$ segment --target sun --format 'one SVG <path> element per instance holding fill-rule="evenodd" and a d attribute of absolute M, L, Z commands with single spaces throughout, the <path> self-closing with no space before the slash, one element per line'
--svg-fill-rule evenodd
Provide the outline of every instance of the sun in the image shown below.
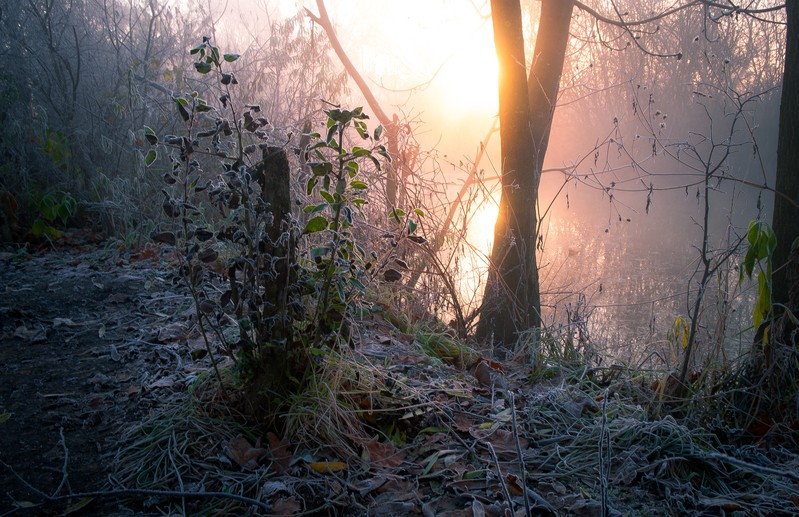
<path fill-rule="evenodd" d="M 456 51 L 452 56 L 442 67 L 440 75 L 440 84 L 443 88 L 441 99 L 446 110 L 464 110 L 482 115 L 488 118 L 493 117 L 498 111 L 498 65 L 492 39 L 489 30 L 487 34 L 479 33 Z"/>

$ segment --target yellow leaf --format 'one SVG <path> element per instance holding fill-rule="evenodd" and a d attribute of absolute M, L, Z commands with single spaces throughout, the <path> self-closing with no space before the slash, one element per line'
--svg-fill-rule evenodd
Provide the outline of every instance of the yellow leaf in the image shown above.
<path fill-rule="evenodd" d="M 67 508 L 64 514 L 65 515 L 79 511 L 93 501 L 94 498 L 90 497 L 85 497 L 79 501 L 67 507 Z"/>
<path fill-rule="evenodd" d="M 331 461 L 333 462 L 314 462 L 306 464 L 312 469 L 318 473 L 322 474 L 327 473 L 340 472 L 338 471 L 346 470 L 347 464 L 343 462 Z"/>

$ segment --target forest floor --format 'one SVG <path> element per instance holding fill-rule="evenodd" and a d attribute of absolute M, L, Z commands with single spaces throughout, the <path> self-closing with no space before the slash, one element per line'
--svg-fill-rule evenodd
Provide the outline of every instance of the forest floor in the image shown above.
<path fill-rule="evenodd" d="M 190 297 L 174 278 L 170 264 L 152 248 L 134 252 L 89 242 L 66 250 L 32 253 L 15 249 L 0 256 L 0 515 L 407 515 L 442 516 L 559 515 L 796 515 L 799 511 L 799 464 L 795 437 L 742 440 L 740 430 L 680 421 L 671 415 L 652 413 L 658 395 L 648 380 L 619 368 L 535 369 L 539 374 L 533 383 L 533 365 L 521 360 L 496 363 L 471 350 L 468 359 L 453 356 L 451 337 L 396 328 L 383 315 L 373 314 L 358 325 L 348 375 L 331 395 L 350 390 L 349 406 L 321 403 L 296 416 L 292 439 L 248 428 L 224 410 L 195 320 Z"/>

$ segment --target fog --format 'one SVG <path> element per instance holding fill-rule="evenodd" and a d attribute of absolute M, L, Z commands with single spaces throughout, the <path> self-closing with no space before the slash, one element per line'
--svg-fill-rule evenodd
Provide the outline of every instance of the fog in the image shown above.
<path fill-rule="evenodd" d="M 762 73 L 757 76 L 749 59 L 759 58 L 752 46 L 766 36 L 778 56 L 781 33 L 746 32 L 743 21 L 726 28 L 733 34 L 724 37 L 702 33 L 697 17 L 680 20 L 660 43 L 682 53 L 681 59 L 646 57 L 636 50 L 588 49 L 582 40 L 591 32 L 577 14 L 572 26 L 573 41 L 556 114 L 540 190 L 540 211 L 547 214 L 542 223 L 543 248 L 539 262 L 547 322 L 561 323 L 566 309 L 590 315 L 590 329 L 596 341 L 605 344 L 613 357 L 640 356 L 652 350 L 664 357 L 675 351 L 666 338 L 677 316 L 686 316 L 696 293 L 696 273 L 702 236 L 704 192 L 701 185 L 703 164 L 688 152 L 691 147 L 711 166 L 720 165 L 731 180 L 712 187 L 709 239 L 713 248 L 724 249 L 741 237 L 750 221 L 760 218 L 770 220 L 771 195 L 756 187 L 774 183 L 779 95 L 779 60 L 760 64 Z M 448 181 L 456 187 L 466 175 L 458 163 L 472 161 L 496 114 L 495 66 L 488 6 L 483 2 L 432 2 L 388 3 L 375 10 L 373 1 L 330 2 L 328 9 L 346 49 L 360 70 L 369 78 L 379 99 L 418 124 L 413 132 L 423 148 L 436 152 Z M 477 256 L 472 266 L 462 268 L 462 289 L 480 293 L 496 197 L 486 199 L 468 235 Z M 735 259 L 711 298 L 724 299 L 732 324 L 743 330 L 748 326 L 748 287 L 738 288 Z M 481 166 L 489 177 L 498 175 L 498 135 L 494 135 Z M 725 341 L 731 353 L 746 342 L 748 334 L 734 330 Z M 719 164 L 720 144 L 734 143 L 731 155 Z M 527 9 L 531 32 L 536 20 L 535 3 Z M 707 321 L 716 321 L 714 303 L 707 309 Z M 713 340 L 712 328 L 705 327 L 704 339 Z M 353 89 L 351 102 L 358 102 L 358 91 Z"/>
<path fill-rule="evenodd" d="M 725 249 L 757 217 L 770 218 L 771 195 L 749 185 L 773 185 L 778 113 L 777 69 L 753 78 L 753 48 L 764 34 L 736 35 L 744 22 L 733 23 L 712 34 L 703 33 L 698 16 L 682 18 L 659 39 L 646 42 L 685 54 L 682 59 L 648 57 L 635 48 L 619 51 L 585 43 L 598 35 L 576 9 L 571 31 L 573 36 L 540 189 L 542 247 L 539 260 L 546 323 L 562 324 L 567 314 L 587 317 L 594 342 L 615 358 L 642 357 L 651 351 L 665 358 L 674 351 L 666 338 L 677 316 L 686 316 L 697 289 L 691 280 L 699 261 L 704 193 L 701 187 L 703 165 L 687 153 L 689 143 L 713 163 L 713 144 L 728 141 L 738 145 L 723 165 L 726 174 L 743 182 L 723 182 L 713 189 L 709 238 L 714 248 Z M 446 198 L 452 202 L 482 144 L 488 149 L 478 166 L 486 179 L 499 176 L 499 137 L 489 132 L 497 115 L 496 63 L 488 2 L 435 0 L 377 3 L 365 0 L 327 1 L 327 8 L 344 49 L 387 112 L 394 113 L 413 127 L 413 138 L 425 156 L 417 172 L 422 176 L 437 171 L 436 179 L 447 182 Z M 476 308 L 482 291 L 498 198 L 495 181 L 487 180 L 483 190 L 493 195 L 475 197 L 467 237 L 469 251 L 452 261 L 463 298 Z M 247 33 L 256 33 L 265 20 L 294 15 L 304 9 L 317 13 L 314 1 L 228 4 L 220 26 L 234 32 L 248 25 Z M 734 261 L 725 284 L 710 297 L 724 298 L 737 326 L 746 329 L 749 295 L 738 290 Z M 352 106 L 365 104 L 362 95 L 350 80 L 348 96 L 327 101 Z M 534 41 L 537 4 L 525 5 L 528 42 Z M 741 346 L 747 334 L 735 331 L 727 340 L 728 347 Z M 324 32 L 315 28 L 316 45 L 326 45 Z M 760 65 L 762 70 L 780 67 L 777 61 Z M 767 35 L 778 48 L 780 33 Z M 735 103 L 751 98 L 739 112 Z M 709 328 L 703 338 L 714 339 Z"/>

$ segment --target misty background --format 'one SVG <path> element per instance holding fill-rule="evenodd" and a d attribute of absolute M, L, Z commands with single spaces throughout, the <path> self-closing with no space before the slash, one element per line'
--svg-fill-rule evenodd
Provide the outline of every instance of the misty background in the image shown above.
<path fill-rule="evenodd" d="M 594 348 L 612 359 L 676 363 L 680 348 L 673 331 L 676 317 L 685 317 L 696 294 L 695 275 L 704 228 L 702 182 L 707 169 L 719 167 L 725 179 L 713 187 L 707 239 L 713 248 L 726 249 L 741 239 L 752 219 L 770 220 L 775 167 L 780 84 L 784 51 L 784 28 L 742 16 L 708 23 L 700 10 L 689 9 L 649 28 L 638 43 L 655 57 L 628 43 L 624 34 L 599 27 L 577 9 L 538 201 L 543 218 L 539 248 L 545 323 L 590 334 Z M 209 89 L 205 78 L 195 73 L 188 51 L 207 35 L 224 51 L 242 54 L 235 67 L 240 99 L 260 104 L 273 127 L 273 141 L 294 146 L 308 120 L 320 128 L 327 103 L 370 108 L 330 48 L 326 34 L 304 11 L 318 12 L 313 1 L 255 0 L 188 2 L 156 0 L 75 0 L 71 2 L 3 2 L 0 35 L 2 138 L 2 186 L 32 211 L 44 192 L 70 192 L 106 230 L 133 245 L 164 219 L 151 201 L 161 179 L 146 169 L 139 142 L 143 125 L 168 134 L 178 123 L 170 97 L 175 92 Z M 403 2 L 328 0 L 327 8 L 342 45 L 386 112 L 403 122 L 403 151 L 413 159 L 405 201 L 429 212 L 423 226 L 431 240 L 455 200 L 458 214 L 438 254 L 456 281 L 461 305 L 472 311 L 479 307 L 498 200 L 499 136 L 495 131 L 497 105 L 496 66 L 488 1 L 418 0 Z M 732 354 L 751 343 L 750 284 L 739 285 L 736 257 L 717 276 L 709 292 L 699 341 Z M 434 274 L 414 286 L 430 312 L 449 318 L 452 302 L 438 293 Z M 632 19 L 660 10 L 663 2 L 647 1 L 624 5 Z M 525 2 L 526 30 L 535 34 L 538 3 Z M 601 10 L 603 1 L 588 3 Z"/>

